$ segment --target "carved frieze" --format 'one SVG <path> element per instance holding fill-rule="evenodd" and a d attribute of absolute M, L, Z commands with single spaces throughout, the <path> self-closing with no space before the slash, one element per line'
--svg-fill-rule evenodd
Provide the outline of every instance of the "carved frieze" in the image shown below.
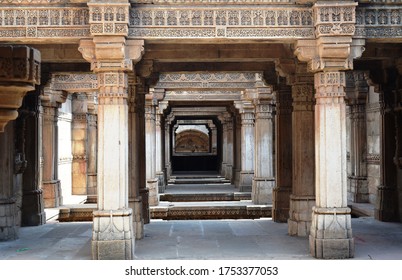
<path fill-rule="evenodd" d="M 377 6 L 375 7 L 358 7 L 356 10 L 356 31 L 354 37 L 365 38 L 402 38 L 402 10 L 400 6 L 383 6 L 379 7 Z"/>
<path fill-rule="evenodd" d="M 252 88 L 256 86 L 256 84 L 262 82 L 262 73 L 244 72 L 232 72 L 230 73 L 162 73 L 155 88 L 176 89 L 185 88 L 189 89 L 190 88 L 213 89 L 226 88 L 224 89 L 244 88 Z"/>
<path fill-rule="evenodd" d="M 45 38 L 64 37 L 77 38 L 89 36 L 88 15 L 88 8 L 78 7 L 50 7 L 46 8 L 40 7 L 35 8 L 27 7 L 8 7 L 4 8 L 0 8 L 0 37 L 7 38 Z"/>
<path fill-rule="evenodd" d="M 52 73 L 52 88 L 55 90 L 61 90 L 71 92 L 83 92 L 94 91 L 98 89 L 97 75 L 92 73 Z"/>
<path fill-rule="evenodd" d="M 165 7 L 149 7 L 135 6 L 130 11 L 130 26 L 129 37 L 138 38 L 151 38 L 158 37 L 165 38 L 169 37 L 176 38 L 226 38 L 264 38 L 269 37 L 280 38 L 284 37 L 305 38 L 311 38 L 314 36 L 313 31 L 313 24 L 312 11 L 308 8 L 260 6 L 256 9 L 249 7 L 232 7 L 228 6 L 210 7 L 195 7 L 190 9 L 187 7 L 179 7 L 173 10 Z"/>
<path fill-rule="evenodd" d="M 335 72 L 321 72 L 315 74 L 315 83 L 316 93 L 315 97 L 318 98 L 338 98 L 338 97 L 342 98 L 346 95 L 344 89 L 346 85 L 346 81 L 345 72 L 337 71 Z"/>

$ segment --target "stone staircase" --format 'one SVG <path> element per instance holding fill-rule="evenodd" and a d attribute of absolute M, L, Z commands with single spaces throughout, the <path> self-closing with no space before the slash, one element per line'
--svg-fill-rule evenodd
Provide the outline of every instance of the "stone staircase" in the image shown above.
<path fill-rule="evenodd" d="M 272 205 L 254 205 L 251 201 L 251 192 L 240 192 L 225 178 L 217 174 L 180 174 L 171 177 L 165 190 L 165 193 L 160 194 L 160 201 L 159 206 L 150 206 L 150 215 L 151 219 L 175 220 L 194 220 L 217 219 L 255 219 L 272 217 Z M 59 222 L 79 221 L 92 221 L 92 213 L 96 208 L 96 204 L 67 205 L 59 208 Z"/>
<path fill-rule="evenodd" d="M 159 205 L 150 208 L 150 214 L 153 219 L 176 220 L 185 220 L 222 219 L 256 219 L 264 217 L 271 217 L 272 209 L 272 205 L 254 205 L 251 201 L 251 192 L 239 192 L 228 180 L 221 176 L 216 174 L 182 174 L 180 175 L 172 176 L 164 193 L 160 195 L 160 201 Z"/>

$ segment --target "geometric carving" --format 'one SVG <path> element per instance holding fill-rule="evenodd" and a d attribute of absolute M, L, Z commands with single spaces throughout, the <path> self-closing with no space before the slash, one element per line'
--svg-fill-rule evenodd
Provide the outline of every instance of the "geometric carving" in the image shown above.
<path fill-rule="evenodd" d="M 90 73 L 53 73 L 51 80 L 53 90 L 59 90 L 76 93 L 77 92 L 83 92 L 94 91 L 98 89 L 97 75 Z"/>
<path fill-rule="evenodd" d="M 4 38 L 14 38 L 18 37 L 25 38 L 37 38 L 72 37 L 77 38 L 89 36 L 88 17 L 88 8 L 76 7 L 71 7 L 67 8 L 63 7 L 51 7 L 47 8 L 39 7 L 34 8 L 30 7 L 4 7 L 0 9 L 0 36 Z"/>
<path fill-rule="evenodd" d="M 244 72 L 216 73 L 198 73 L 164 73 L 160 74 L 158 83 L 156 84 L 155 88 L 173 89 L 187 88 L 198 89 L 232 89 L 241 88 L 239 89 L 254 88 L 258 84 L 263 82 L 262 77 L 262 73 Z"/>
<path fill-rule="evenodd" d="M 158 37 L 167 37 L 180 38 L 184 37 L 193 38 L 217 37 L 238 38 L 264 38 L 269 37 L 280 38 L 284 37 L 301 38 L 313 38 L 313 22 L 311 9 L 307 8 L 272 7 L 258 7 L 258 9 L 253 9 L 249 6 L 246 8 L 229 8 L 222 6 L 216 7 L 194 7 L 190 9 L 179 7 L 173 10 L 160 7 L 150 7 L 135 6 L 130 11 L 130 26 L 129 37 L 135 38 Z"/>
<path fill-rule="evenodd" d="M 129 7 L 129 3 L 95 3 L 89 2 L 88 4 L 90 13 L 89 22 L 91 26 L 90 29 L 92 35 L 126 35 L 128 31 Z"/>

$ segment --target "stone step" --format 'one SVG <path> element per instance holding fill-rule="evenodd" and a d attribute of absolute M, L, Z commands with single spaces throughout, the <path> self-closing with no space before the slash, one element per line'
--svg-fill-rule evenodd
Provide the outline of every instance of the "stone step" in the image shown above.
<path fill-rule="evenodd" d="M 189 177 L 184 178 L 180 177 L 181 178 L 171 178 L 168 182 L 168 184 L 198 184 L 196 185 L 203 184 L 228 184 L 232 183 L 227 179 L 223 177 L 219 178 L 218 177 L 208 178 L 203 177 L 201 178 L 193 178 Z"/>
<path fill-rule="evenodd" d="M 249 200 L 241 201 L 226 201 L 204 202 L 167 202 L 161 201 L 159 205 L 150 207 L 150 215 L 151 219 L 176 220 L 193 220 L 198 219 L 202 220 L 209 219 L 249 219 L 268 218 L 272 216 L 272 205 L 255 205 Z M 86 221 L 92 221 L 93 215 L 93 211 L 97 209 L 95 204 L 71 205 L 68 207 L 65 206 L 59 209 L 59 222 Z"/>
<path fill-rule="evenodd" d="M 160 201 L 179 202 L 186 202 L 207 201 L 232 201 L 251 200 L 251 193 L 239 192 L 233 192 L 231 193 L 166 193 L 160 194 Z"/>
<path fill-rule="evenodd" d="M 198 202 L 188 203 L 190 202 L 167 203 L 160 203 L 160 205 L 150 208 L 150 214 L 153 219 L 174 220 L 194 220 L 217 219 L 249 219 L 268 218 L 272 217 L 272 205 L 255 205 L 250 202 L 252 201 L 241 201 L 237 202 L 207 202 L 209 203 Z"/>

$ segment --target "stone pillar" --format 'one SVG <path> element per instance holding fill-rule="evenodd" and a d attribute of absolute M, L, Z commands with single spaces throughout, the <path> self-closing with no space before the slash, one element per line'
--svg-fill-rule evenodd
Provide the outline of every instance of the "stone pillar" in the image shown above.
<path fill-rule="evenodd" d="M 208 124 L 208 126 L 210 130 L 211 149 L 211 153 L 215 155 L 216 155 L 217 151 L 217 129 L 215 125 L 212 121 L 209 121 Z M 233 141 L 233 135 L 232 136 L 232 143 Z M 233 130 L 233 125 L 232 128 Z M 233 133 L 233 131 L 231 132 Z"/>
<path fill-rule="evenodd" d="M 72 124 L 72 152 L 73 156 L 72 169 L 72 195 L 87 195 L 87 185 L 88 181 L 87 174 L 87 164 L 88 158 L 87 154 L 88 150 L 87 141 L 88 137 L 87 106 L 87 95 L 84 93 L 78 93 L 74 94 L 73 93 L 72 106 L 73 119 Z"/>
<path fill-rule="evenodd" d="M 255 130 L 254 159 L 254 176 L 252 180 L 252 200 L 254 204 L 272 204 L 272 193 L 275 186 L 274 161 L 273 147 L 274 143 L 273 135 L 274 133 L 274 108 L 273 97 L 271 88 L 258 88 L 256 91 L 256 95 L 254 100 L 255 110 L 255 122 L 254 126 Z"/>
<path fill-rule="evenodd" d="M 388 222 L 393 222 L 398 221 L 398 210 L 397 203 L 398 199 L 397 188 L 397 176 L 394 158 L 395 158 L 396 144 L 396 130 L 397 124 L 395 116 L 397 116 L 394 111 L 394 89 L 390 87 L 390 84 L 384 86 L 383 92 L 380 95 L 380 101 L 381 107 L 380 111 L 381 115 L 380 131 L 381 135 L 380 143 L 381 147 L 380 160 L 380 185 L 377 190 L 377 197 L 374 212 L 375 218 L 381 221 Z"/>
<path fill-rule="evenodd" d="M 357 3 L 350 1 L 335 2 L 331 1 L 317 1 L 313 6 L 313 11 L 316 40 L 298 40 L 295 52 L 299 60 L 308 62 L 308 71 L 316 72 L 314 79 L 316 92 L 315 119 L 315 189 L 316 205 L 313 209 L 312 222 L 309 239 L 310 243 L 310 252 L 315 258 L 334 259 L 352 258 L 354 254 L 354 242 L 351 225 L 351 209 L 347 207 L 347 175 L 346 152 L 346 131 L 345 74 L 344 70 L 349 70 L 353 68 L 353 60 L 361 55 L 364 50 L 364 40 L 353 39 L 355 28 Z"/>
<path fill-rule="evenodd" d="M 228 128 L 225 115 L 228 113 L 220 115 L 219 118 L 220 122 L 221 120 L 222 128 L 222 141 L 221 139 L 222 145 L 222 150 L 221 148 L 222 154 L 222 161 L 220 171 L 221 176 L 225 177 L 226 173 L 227 158 L 228 142 L 228 135 L 227 137 L 228 132 Z"/>
<path fill-rule="evenodd" d="M 284 85 L 279 85 L 276 98 L 276 127 L 275 125 L 276 133 L 275 150 L 276 170 L 275 175 L 276 179 L 275 188 L 273 189 L 272 208 L 272 219 L 276 222 L 287 222 L 289 215 L 289 202 L 292 189 L 292 149 L 289 147 L 292 147 L 292 104 L 291 87 Z"/>
<path fill-rule="evenodd" d="M 311 74 L 302 73 L 304 74 L 297 74 L 296 81 L 292 87 L 293 106 L 292 121 L 292 147 L 293 169 L 292 192 L 290 199 L 290 208 L 288 224 L 288 231 L 289 235 L 304 236 L 308 236 L 311 227 L 312 209 L 315 204 L 315 167 L 314 124 L 314 97 L 313 78 Z M 297 67 L 302 67 L 302 64 Z"/>
<path fill-rule="evenodd" d="M 25 168 L 26 163 L 25 155 L 19 151 L 15 151 L 15 144 L 14 124 L 7 124 L 18 117 L 17 109 L 22 105 L 23 98 L 28 91 L 34 90 L 35 84 L 39 84 L 40 78 L 40 53 L 35 49 L 25 46 L 9 46 L 5 45 L 0 47 L 0 154 L 1 152 L 0 162 L 0 241 L 17 239 L 21 219 L 19 207 L 21 207 L 21 192 L 27 189 L 23 184 L 23 190 L 15 188 L 22 186 L 14 180 L 17 173 L 20 178 L 21 169 Z M 37 199 L 35 213 L 39 217 L 39 221 L 33 221 L 39 223 L 43 221 L 43 211 L 41 203 L 41 193 L 37 188 L 34 179 L 28 191 Z M 16 133 L 22 133 L 21 130 Z"/>
<path fill-rule="evenodd" d="M 239 188 L 241 192 L 251 191 L 252 187 L 252 183 L 254 175 L 254 151 L 255 139 L 254 128 L 255 112 L 253 102 L 248 100 L 243 100 L 245 101 L 235 102 L 236 109 L 237 108 L 241 116 L 241 157 L 241 169 L 239 175 Z"/>
<path fill-rule="evenodd" d="M 146 184 L 149 191 L 149 206 L 155 206 L 159 204 L 158 185 L 158 179 L 156 176 L 156 125 L 155 121 L 156 119 L 155 108 L 156 104 L 152 94 L 147 94 L 145 102 L 145 141 L 146 163 Z"/>
<path fill-rule="evenodd" d="M 58 119 L 58 110 L 62 104 L 66 101 L 67 94 L 59 91 L 53 91 L 50 84 L 50 87 L 46 87 L 40 97 L 41 99 L 42 131 L 42 155 L 43 159 L 42 180 L 42 187 L 44 198 L 44 204 L 45 208 L 52 208 L 62 205 L 62 197 L 60 181 L 58 178 L 58 129 L 57 125 Z"/>
<path fill-rule="evenodd" d="M 91 20 L 93 14 L 99 12 L 105 16 L 113 16 L 112 11 L 118 11 L 119 17 L 115 16 L 116 22 L 103 23 L 101 18 L 98 23 L 97 18 L 91 21 L 91 30 L 94 36 L 93 40 L 81 40 L 79 50 L 87 60 L 91 62 L 93 69 L 98 77 L 98 169 L 98 209 L 93 214 L 92 255 L 94 259 L 134 259 L 134 248 L 135 234 L 133 226 L 132 209 L 128 207 L 128 124 L 128 72 L 133 71 L 133 64 L 142 58 L 144 41 L 126 40 L 128 21 L 129 3 L 116 3 L 112 5 L 93 2 L 89 4 Z M 118 27 L 123 33 L 119 35 L 115 33 L 109 36 L 102 32 Z"/>
<path fill-rule="evenodd" d="M 235 118 L 235 132 L 234 130 L 235 142 L 234 140 L 235 147 L 234 170 L 234 183 L 236 187 L 236 188 L 240 188 L 240 182 L 241 162 L 241 115 L 236 113 Z"/>
<path fill-rule="evenodd" d="M 135 73 L 129 75 L 129 151 L 129 202 L 129 206 L 133 211 L 133 228 L 135 229 L 136 239 L 142 239 L 144 236 L 144 226 L 143 203 L 143 197 L 140 195 L 141 185 L 146 186 L 141 180 L 140 171 L 141 173 L 140 146 L 142 133 L 140 133 L 142 124 L 139 121 L 139 114 L 143 111 L 139 107 L 138 100 L 139 94 L 137 91 L 136 82 L 137 84 Z"/>
<path fill-rule="evenodd" d="M 225 117 L 225 121 L 227 129 L 227 133 L 226 137 L 227 141 L 226 159 L 226 163 L 225 178 L 231 181 L 232 183 L 233 179 L 234 158 L 233 147 L 234 149 L 233 140 L 233 118 L 232 114 L 228 113 Z M 211 136 L 214 137 L 214 135 Z"/>
<path fill-rule="evenodd" d="M 95 101 L 95 96 L 98 93 L 88 93 L 88 102 L 87 107 L 88 111 L 87 118 L 87 202 L 92 203 L 97 203 L 97 105 Z"/>
<path fill-rule="evenodd" d="M 25 134 L 24 149 L 25 157 L 27 165 L 23 174 L 22 183 L 22 191 L 23 195 L 22 199 L 21 216 L 21 226 L 35 226 L 45 224 L 46 220 L 46 215 L 44 211 L 43 192 L 40 186 L 40 156 L 41 152 L 40 145 L 40 135 L 41 137 L 39 126 L 40 126 L 39 109 L 39 98 L 37 94 L 30 94 L 25 97 L 23 109 L 26 115 L 24 126 L 24 136 Z"/>
<path fill-rule="evenodd" d="M 171 161 L 172 142 L 171 141 L 172 137 L 172 133 L 171 124 L 173 117 L 174 116 L 170 115 L 165 119 L 165 168 L 165 172 L 166 184 L 167 184 L 171 177 L 172 170 Z"/>
<path fill-rule="evenodd" d="M 350 117 L 350 131 L 349 135 L 350 147 L 350 161 L 351 167 L 350 174 L 348 177 L 348 200 L 359 203 L 369 202 L 369 197 L 367 175 L 367 141 L 366 118 L 366 100 L 368 92 L 368 86 L 365 80 L 364 72 L 348 71 L 346 74 L 346 86 Z"/>
<path fill-rule="evenodd" d="M 165 174 L 163 165 L 164 161 L 164 139 L 165 141 L 164 133 L 162 127 L 164 127 L 163 116 L 163 111 L 169 106 L 167 101 L 160 101 L 156 110 L 155 129 L 155 137 L 156 139 L 155 144 L 155 149 L 156 159 L 155 157 L 156 165 L 156 176 L 158 179 L 158 189 L 159 193 L 164 193 L 166 186 Z"/>
<path fill-rule="evenodd" d="M 349 258 L 354 256 L 354 240 L 352 236 L 351 219 L 351 210 L 347 207 L 346 182 L 346 115 L 345 92 L 345 72 L 335 71 L 337 72 L 324 72 L 315 74 L 314 78 L 316 91 L 315 120 L 316 190 L 316 205 L 313 209 L 311 232 L 310 233 L 310 250 L 314 257 L 321 258 Z"/>

